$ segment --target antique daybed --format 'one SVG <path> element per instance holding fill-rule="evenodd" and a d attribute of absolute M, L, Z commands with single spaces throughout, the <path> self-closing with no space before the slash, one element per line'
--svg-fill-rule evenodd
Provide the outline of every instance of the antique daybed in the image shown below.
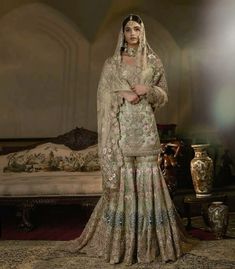
<path fill-rule="evenodd" d="M 73 204 L 77 203 L 88 206 L 95 206 L 102 193 L 102 180 L 98 158 L 97 139 L 97 133 L 81 128 L 76 128 L 71 131 L 63 135 L 50 139 L 44 139 L 39 143 L 21 147 L 15 146 L 2 147 L 0 158 L 0 207 L 12 205 L 18 207 L 18 213 L 21 217 L 20 228 L 26 230 L 31 230 L 33 226 L 30 216 L 31 210 L 42 204 Z M 176 185 L 175 171 L 177 154 L 179 150 L 180 145 L 176 144 L 163 143 L 162 153 L 160 154 L 159 163 L 161 168 L 171 195 L 175 192 Z M 169 165 L 168 160 L 168 149 L 167 145 L 171 145 L 170 157 L 173 162 L 173 166 Z"/>
<path fill-rule="evenodd" d="M 81 203 L 84 205 L 95 205 L 99 198 L 102 192 L 102 183 L 101 174 L 99 168 L 97 148 L 97 134 L 83 129 L 77 128 L 71 132 L 58 138 L 39 145 L 34 145 L 20 151 L 2 155 L 0 157 L 0 206 L 16 206 L 18 209 L 18 213 L 21 217 L 20 228 L 26 230 L 32 229 L 33 225 L 30 218 L 30 211 L 38 205 L 45 204 L 68 204 Z"/>

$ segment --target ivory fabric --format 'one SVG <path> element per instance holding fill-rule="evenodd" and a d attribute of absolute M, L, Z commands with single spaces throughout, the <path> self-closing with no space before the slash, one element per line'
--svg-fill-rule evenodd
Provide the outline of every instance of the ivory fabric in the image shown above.
<path fill-rule="evenodd" d="M 169 195 L 167 187 L 156 160 L 156 156 L 150 156 L 146 157 L 126 157 L 124 160 L 124 165 L 121 169 L 120 184 L 120 189 L 102 196 L 98 203 L 81 236 L 73 241 L 69 242 L 67 251 L 85 253 L 89 255 L 101 257 L 106 261 L 112 264 L 123 262 L 130 265 L 136 262 L 143 263 L 149 263 L 155 261 L 174 261 L 192 247 L 193 241 L 187 238 L 185 232 L 178 215 Z"/>
<path fill-rule="evenodd" d="M 147 98 L 141 98 L 140 102 L 134 105 L 124 100 L 122 106 L 120 106 L 119 119 L 119 123 L 121 136 L 119 142 L 120 147 L 123 155 L 126 156 L 136 156 L 155 155 L 158 153 L 160 146 L 160 142 L 155 119 L 152 106 Z M 139 78 L 141 73 L 145 73 L 141 75 L 144 81 L 151 81 L 151 79 L 154 75 L 154 66 L 146 68 L 145 72 L 141 72 L 140 68 L 137 66 L 131 66 L 126 64 L 122 64 L 120 71 L 120 76 L 124 78 L 131 85 L 139 84 Z"/>
<path fill-rule="evenodd" d="M 144 25 L 142 22 L 139 44 L 136 59 L 136 64 L 134 67 L 126 65 L 122 62 L 121 49 L 123 45 L 124 37 L 123 32 L 121 27 L 116 48 L 114 55 L 105 61 L 98 87 L 97 96 L 98 133 L 98 149 L 103 180 L 103 187 L 106 192 L 116 189 L 117 190 L 119 186 L 120 174 L 120 170 L 123 164 L 123 159 L 124 155 L 120 146 L 120 141 L 124 133 L 123 131 L 121 135 L 120 122 L 120 118 L 119 116 L 121 107 L 127 103 L 121 98 L 119 93 L 123 91 L 131 91 L 131 86 L 134 84 L 145 84 L 150 90 L 143 98 L 146 105 L 142 107 L 144 109 L 150 106 L 152 107 L 151 113 L 153 118 L 154 110 L 164 106 L 168 100 L 167 93 L 167 84 L 164 69 L 161 60 L 154 52 L 146 41 Z M 157 135 L 156 125 L 152 131 Z M 154 148 L 161 146 L 156 143 Z M 134 68 L 135 70 L 130 71 L 129 68 Z"/>
<path fill-rule="evenodd" d="M 25 172 L 17 173 L 0 173 L 0 197 L 18 198 L 21 197 L 34 197 L 65 196 L 82 196 L 80 197 L 89 196 L 101 196 L 102 192 L 102 179 L 100 171 L 88 172 L 69 172 L 62 171 L 58 172 L 39 172 L 29 173 Z"/>
<path fill-rule="evenodd" d="M 156 261 L 174 261 L 192 247 L 192 242 L 187 236 L 171 199 L 157 160 L 157 156 L 160 145 L 154 114 L 154 110 L 164 105 L 167 101 L 167 85 L 162 64 L 160 60 L 147 43 L 145 36 L 144 26 L 141 22 L 140 40 L 135 65 L 129 66 L 121 61 L 121 47 L 123 43 L 123 34 L 120 30 L 118 44 L 114 56 L 106 60 L 101 76 L 97 94 L 98 116 L 98 147 L 103 183 L 103 194 L 93 212 L 81 236 L 62 247 L 62 250 L 71 252 L 97 256 L 112 264 L 124 262 L 129 265 L 136 262 L 145 263 Z M 131 87 L 136 84 L 143 84 L 149 87 L 149 91 L 138 104 L 130 104 L 120 96 L 120 91 L 131 91 Z"/>

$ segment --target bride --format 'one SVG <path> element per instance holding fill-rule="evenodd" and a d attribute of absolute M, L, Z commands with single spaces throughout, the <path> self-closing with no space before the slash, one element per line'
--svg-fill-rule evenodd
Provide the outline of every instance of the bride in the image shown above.
<path fill-rule="evenodd" d="M 104 65 L 99 84 L 97 97 L 98 113 L 99 154 L 103 181 L 103 194 L 95 208 L 81 236 L 68 244 L 71 252 L 84 253 L 101 257 L 111 264 L 123 262 L 129 265 L 136 262 L 143 263 L 149 263 L 155 261 L 174 261 L 192 247 L 192 240 L 188 238 L 171 199 L 157 161 L 157 157 L 160 147 L 160 143 L 154 115 L 154 111 L 165 104 L 168 100 L 167 93 L 167 85 L 163 67 L 160 59 L 150 47 L 146 40 L 143 21 L 139 16 L 131 14 L 123 20 L 116 49 L 113 56 L 107 59 Z"/>

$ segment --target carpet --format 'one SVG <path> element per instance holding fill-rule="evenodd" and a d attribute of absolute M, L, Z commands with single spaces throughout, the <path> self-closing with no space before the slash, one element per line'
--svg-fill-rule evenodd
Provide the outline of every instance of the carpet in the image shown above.
<path fill-rule="evenodd" d="M 91 209 L 81 207 L 76 205 L 62 206 L 39 207 L 34 211 L 32 213 L 32 218 L 35 225 L 34 229 L 32 231 L 28 232 L 17 229 L 18 224 L 16 216 L 16 212 L 12 209 L 11 210 L 7 209 L 4 215 L 3 211 L 2 218 L 2 223 L 1 240 L 55 240 L 60 241 L 71 240 L 78 237 L 81 233 L 91 214 Z"/>
<path fill-rule="evenodd" d="M 125 269 L 129 267 L 123 264 L 111 265 L 98 258 L 81 255 L 67 254 L 55 251 L 62 242 L 56 241 L 2 241 L 0 244 L 0 268 L 3 269 L 87 269 Z M 226 240 L 212 241 L 201 241 L 192 251 L 185 255 L 175 262 L 163 264 L 159 263 L 152 263 L 147 265 L 143 264 L 134 264 L 129 268 L 133 269 L 212 269 L 235 269 L 235 240 L 227 239 Z"/>

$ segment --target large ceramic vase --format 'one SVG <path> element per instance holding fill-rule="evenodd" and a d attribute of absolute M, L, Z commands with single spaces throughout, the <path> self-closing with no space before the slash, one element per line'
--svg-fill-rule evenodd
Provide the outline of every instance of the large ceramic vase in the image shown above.
<path fill-rule="evenodd" d="M 194 157 L 191 161 L 190 169 L 194 188 L 196 193 L 196 197 L 201 198 L 211 196 L 212 192 L 213 170 L 213 162 L 211 158 L 208 155 L 206 150 L 209 145 L 210 144 L 200 144 L 196 145 L 192 145 L 192 149 L 193 148 L 195 152 L 195 156 Z"/>
<path fill-rule="evenodd" d="M 222 239 L 226 233 L 228 225 L 229 213 L 228 206 L 224 204 L 222 203 L 224 202 L 212 202 L 208 209 L 208 216 L 210 225 L 212 230 L 215 235 L 216 239 Z"/>

